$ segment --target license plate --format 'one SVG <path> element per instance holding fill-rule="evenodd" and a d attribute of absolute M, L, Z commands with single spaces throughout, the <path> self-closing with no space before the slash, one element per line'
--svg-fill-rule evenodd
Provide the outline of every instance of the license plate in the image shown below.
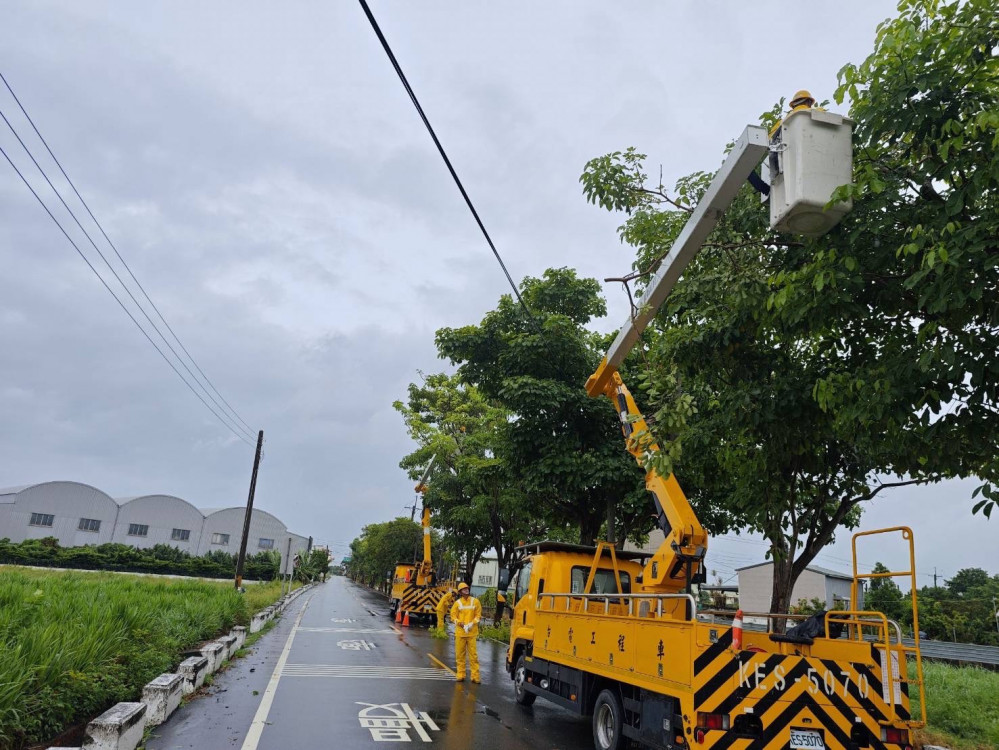
<path fill-rule="evenodd" d="M 816 730 L 798 729 L 792 728 L 790 734 L 790 750 L 825 750 L 824 740 L 822 734 Z"/>

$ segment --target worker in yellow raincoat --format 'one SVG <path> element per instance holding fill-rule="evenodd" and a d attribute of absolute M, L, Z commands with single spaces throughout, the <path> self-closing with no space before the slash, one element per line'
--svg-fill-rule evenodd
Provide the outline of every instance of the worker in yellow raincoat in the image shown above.
<path fill-rule="evenodd" d="M 443 629 L 445 626 L 445 619 L 449 612 L 456 598 L 455 591 L 448 591 L 440 600 L 436 608 L 437 627 Z"/>
<path fill-rule="evenodd" d="M 468 584 L 460 581 L 457 586 L 459 597 L 452 606 L 450 613 L 451 618 L 455 626 L 455 647 L 457 667 L 457 675 L 456 680 L 460 682 L 465 679 L 466 665 L 466 659 L 470 663 L 471 673 L 471 682 L 480 683 L 480 673 L 477 655 L 477 646 L 478 626 L 482 612 L 481 604 L 476 598 L 471 596 Z"/>

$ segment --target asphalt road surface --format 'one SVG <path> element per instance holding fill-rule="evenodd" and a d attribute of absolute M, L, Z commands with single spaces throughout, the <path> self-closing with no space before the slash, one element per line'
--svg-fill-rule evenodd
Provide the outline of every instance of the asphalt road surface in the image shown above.
<path fill-rule="evenodd" d="M 303 595 L 285 612 L 277 627 L 258 641 L 249 657 L 238 660 L 200 697 L 179 709 L 168 723 L 156 729 L 146 746 L 148 750 L 271 750 L 383 748 L 394 745 L 453 748 L 457 750 L 565 750 L 592 747 L 590 722 L 540 700 L 528 709 L 514 703 L 512 683 L 505 671 L 505 646 L 494 642 L 479 640 L 482 685 L 454 682 L 454 640 L 433 639 L 424 627 L 398 628 L 389 617 L 386 599 L 338 576 L 328 582 Z"/>

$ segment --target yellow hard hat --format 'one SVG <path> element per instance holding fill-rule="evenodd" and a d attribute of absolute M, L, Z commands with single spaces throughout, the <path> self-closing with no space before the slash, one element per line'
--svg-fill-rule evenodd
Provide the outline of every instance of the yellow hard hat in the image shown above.
<path fill-rule="evenodd" d="M 456 590 L 460 592 L 463 589 L 469 589 L 469 587 L 467 583 L 463 582 L 458 582 L 457 587 L 456 585 Z"/>
<path fill-rule="evenodd" d="M 807 103 L 810 104 L 814 104 L 815 100 L 808 90 L 798 90 L 789 102 L 792 107 Z"/>

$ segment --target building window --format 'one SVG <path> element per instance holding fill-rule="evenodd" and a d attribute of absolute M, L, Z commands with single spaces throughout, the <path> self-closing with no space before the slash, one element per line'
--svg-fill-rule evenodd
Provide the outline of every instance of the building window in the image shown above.
<path fill-rule="evenodd" d="M 258 543 L 258 547 L 262 549 L 272 549 L 274 546 L 274 539 L 260 538 Z"/>
<path fill-rule="evenodd" d="M 52 527 L 54 522 L 54 514 L 36 513 L 32 512 L 30 518 L 29 525 L 35 526 Z"/>
<path fill-rule="evenodd" d="M 493 575 L 478 575 L 478 585 L 483 586 L 492 586 L 493 580 Z"/>
<path fill-rule="evenodd" d="M 93 519 L 81 518 L 79 522 L 78 529 L 82 531 L 95 532 L 99 532 L 101 523 L 101 521 L 97 519 Z"/>
<path fill-rule="evenodd" d="M 221 545 L 225 546 L 229 544 L 230 535 L 221 533 L 212 533 L 211 544 L 217 545 Z"/>
<path fill-rule="evenodd" d="M 132 536 L 146 537 L 148 534 L 149 525 L 130 523 L 128 529 L 127 535 Z"/>
<path fill-rule="evenodd" d="M 189 541 L 190 535 L 190 530 L 174 528 L 172 531 L 171 539 L 174 541 Z"/>

